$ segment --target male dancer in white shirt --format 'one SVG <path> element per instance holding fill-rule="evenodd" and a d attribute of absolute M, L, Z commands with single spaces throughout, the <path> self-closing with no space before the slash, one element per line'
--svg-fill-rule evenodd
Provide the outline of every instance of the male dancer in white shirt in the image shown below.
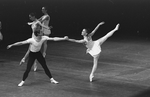
<path fill-rule="evenodd" d="M 45 42 L 43 41 L 49 40 L 58 41 L 62 40 L 66 40 L 67 38 L 68 37 L 61 38 L 57 37 L 51 38 L 47 36 L 43 36 L 43 34 L 40 27 L 42 27 L 38 24 L 37 23 L 37 28 L 35 32 L 34 30 L 34 33 L 35 37 L 30 38 L 24 41 L 18 42 L 12 44 L 7 46 L 8 49 L 12 47 L 13 46 L 23 45 L 26 44 L 30 44 L 29 53 L 29 58 L 27 63 L 27 67 L 24 73 L 22 80 L 18 85 L 18 86 L 22 86 L 25 82 L 26 78 L 27 78 L 33 64 L 36 58 L 38 61 L 42 66 L 45 72 L 50 79 L 51 83 L 57 84 L 58 82 L 55 80 L 53 78 L 46 64 L 45 58 L 43 56 L 40 50 L 42 45 Z"/>

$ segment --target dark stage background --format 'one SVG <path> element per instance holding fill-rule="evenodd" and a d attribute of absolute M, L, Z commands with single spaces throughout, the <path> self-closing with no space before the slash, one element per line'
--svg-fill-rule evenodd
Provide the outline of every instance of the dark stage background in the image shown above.
<path fill-rule="evenodd" d="M 109 31 L 113 29 L 117 23 L 120 23 L 120 27 L 119 31 L 116 32 L 111 39 L 124 39 L 141 38 L 144 40 L 149 40 L 150 34 L 149 36 L 150 29 L 149 25 L 150 19 L 150 0 L 0 0 L 0 21 L 2 21 L 2 33 L 4 37 L 4 41 L 1 41 L 1 46 L 2 44 L 6 45 L 17 41 L 24 40 L 30 37 L 31 37 L 31 27 L 26 24 L 30 21 L 28 17 L 28 16 L 31 12 L 35 12 L 38 18 L 42 16 L 41 9 L 42 5 L 48 7 L 48 12 L 51 17 L 50 25 L 54 26 L 53 27 L 51 36 L 61 36 L 68 35 L 69 37 L 78 39 L 82 38 L 80 34 L 83 28 L 87 28 L 90 32 L 91 31 L 95 28 L 98 23 L 104 21 L 105 23 L 104 25 L 100 27 L 93 37 L 93 39 L 96 39 L 104 35 Z"/>

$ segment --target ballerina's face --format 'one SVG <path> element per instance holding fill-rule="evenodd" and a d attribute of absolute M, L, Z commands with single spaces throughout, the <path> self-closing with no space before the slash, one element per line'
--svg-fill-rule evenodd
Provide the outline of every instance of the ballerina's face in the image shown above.
<path fill-rule="evenodd" d="M 47 12 L 46 8 L 44 7 L 42 7 L 42 13 L 46 14 Z"/>
<path fill-rule="evenodd" d="M 81 34 L 82 36 L 86 36 L 87 34 L 87 33 L 86 29 L 83 29 Z"/>

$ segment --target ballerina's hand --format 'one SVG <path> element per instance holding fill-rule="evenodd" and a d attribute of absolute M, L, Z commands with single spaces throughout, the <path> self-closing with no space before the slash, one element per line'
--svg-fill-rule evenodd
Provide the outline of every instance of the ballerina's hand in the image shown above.
<path fill-rule="evenodd" d="M 105 23 L 106 22 L 103 22 L 99 23 L 99 25 L 101 25 Z"/>
<path fill-rule="evenodd" d="M 29 22 L 26 24 L 31 25 L 33 24 L 33 22 Z"/>
<path fill-rule="evenodd" d="M 64 39 L 67 40 L 69 39 L 68 36 L 65 36 Z"/>
<path fill-rule="evenodd" d="M 7 48 L 8 49 L 12 47 L 12 45 L 8 45 Z"/>

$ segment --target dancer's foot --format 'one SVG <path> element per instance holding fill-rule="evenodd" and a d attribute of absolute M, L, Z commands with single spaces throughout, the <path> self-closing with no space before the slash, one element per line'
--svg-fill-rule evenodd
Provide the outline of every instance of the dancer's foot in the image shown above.
<path fill-rule="evenodd" d="M 117 24 L 115 30 L 118 30 L 120 25 L 121 24 Z"/>
<path fill-rule="evenodd" d="M 89 78 L 90 82 L 92 82 L 94 77 L 94 75 L 90 75 Z"/>
<path fill-rule="evenodd" d="M 51 83 L 56 84 L 60 83 L 59 82 L 55 80 L 52 78 L 50 79 Z"/>
<path fill-rule="evenodd" d="M 34 71 L 37 71 L 37 63 L 35 61 L 34 66 Z"/>
<path fill-rule="evenodd" d="M 22 81 L 18 84 L 19 87 L 24 86 L 22 85 L 26 82 Z"/>

